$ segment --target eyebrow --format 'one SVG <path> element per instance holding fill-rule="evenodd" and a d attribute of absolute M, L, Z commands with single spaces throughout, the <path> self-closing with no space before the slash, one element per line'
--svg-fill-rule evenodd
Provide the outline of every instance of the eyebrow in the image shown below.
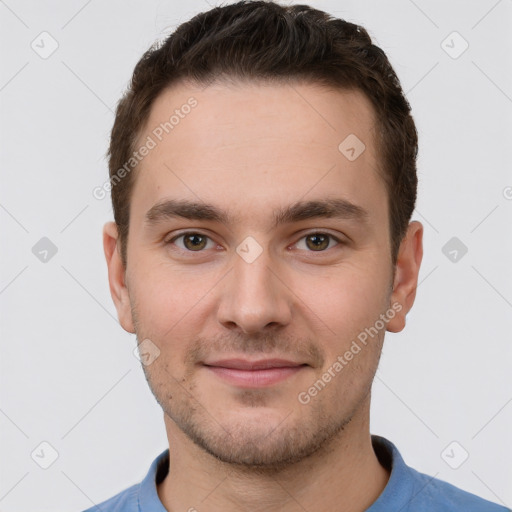
<path fill-rule="evenodd" d="M 368 219 L 369 213 L 366 209 L 345 199 L 336 198 L 322 200 L 300 201 L 286 207 L 277 209 L 273 213 L 273 227 L 275 228 L 282 224 L 297 222 L 310 219 L 321 218 L 332 218 L 354 220 L 365 223 Z M 236 223 L 237 218 L 211 204 L 180 199 L 168 199 L 154 205 L 146 214 L 145 223 L 150 226 L 174 218 L 182 218 L 190 220 L 206 220 L 228 225 Z"/>

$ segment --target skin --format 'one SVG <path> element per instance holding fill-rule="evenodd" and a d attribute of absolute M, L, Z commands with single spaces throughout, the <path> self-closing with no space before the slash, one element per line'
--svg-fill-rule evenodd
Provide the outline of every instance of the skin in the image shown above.
<path fill-rule="evenodd" d="M 161 354 L 143 371 L 163 411 L 170 448 L 170 474 L 156 489 L 166 510 L 272 510 L 363 511 L 376 500 L 388 481 L 389 472 L 381 466 L 370 443 L 369 420 L 371 386 L 380 356 L 385 331 L 398 332 L 404 328 L 406 316 L 414 301 L 421 259 L 423 226 L 412 221 L 401 245 L 396 270 L 391 263 L 387 194 L 379 168 L 379 157 L 374 143 L 375 115 L 368 98 L 356 91 L 333 90 L 310 84 L 277 85 L 217 83 L 204 88 L 182 82 L 163 92 L 154 104 L 141 140 L 193 95 L 199 104 L 140 162 L 132 195 L 126 269 L 122 263 L 116 227 L 112 222 L 104 226 L 104 246 L 108 267 L 110 288 L 122 328 L 157 346 Z M 244 388 L 226 382 L 201 363 L 233 357 L 256 359 L 279 357 L 307 365 L 286 379 L 268 387 Z M 273 211 L 300 201 L 342 198 L 367 209 L 367 219 L 315 218 L 273 225 Z M 160 201 L 172 198 L 210 203 L 234 217 L 228 222 L 171 218 L 150 226 L 145 220 L 147 211 Z M 299 393 L 308 390 L 351 345 L 361 331 L 372 326 L 394 304 L 402 307 L 336 375 L 307 405 L 298 400 Z M 356 160 L 350 162 L 337 147 L 350 134 L 356 134 L 367 148 Z M 248 235 L 257 241 L 263 252 L 250 264 L 235 251 Z M 179 236 L 188 230 L 209 237 L 200 251 L 191 250 Z M 336 237 L 319 251 L 310 241 L 313 234 L 326 233 Z"/>

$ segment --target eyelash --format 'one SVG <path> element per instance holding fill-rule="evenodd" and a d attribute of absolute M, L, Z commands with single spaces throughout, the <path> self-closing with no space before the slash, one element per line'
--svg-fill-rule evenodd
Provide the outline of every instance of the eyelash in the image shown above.
<path fill-rule="evenodd" d="M 313 231 L 302 236 L 294 245 L 298 245 L 299 241 L 303 240 L 308 237 L 314 235 L 323 235 L 329 237 L 330 241 L 334 240 L 337 244 L 332 247 L 328 246 L 328 248 L 323 250 L 317 251 L 309 250 L 306 252 L 315 253 L 324 253 L 331 249 L 340 245 L 344 245 L 344 242 L 340 239 L 329 233 L 321 231 Z M 167 245 L 174 245 L 175 241 L 183 238 L 190 235 L 198 235 L 204 237 L 213 242 L 213 240 L 207 235 L 200 232 L 194 231 L 188 231 L 180 234 L 164 242 Z M 185 248 L 178 247 L 179 251 L 190 253 L 200 253 L 205 252 L 206 248 L 197 251 L 193 251 Z"/>

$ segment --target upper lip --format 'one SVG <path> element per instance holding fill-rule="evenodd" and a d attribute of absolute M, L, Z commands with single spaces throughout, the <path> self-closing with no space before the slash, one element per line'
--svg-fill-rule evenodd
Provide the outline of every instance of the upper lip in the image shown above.
<path fill-rule="evenodd" d="M 244 370 L 255 370 L 275 368 L 292 367 L 302 366 L 304 364 L 288 360 L 282 359 L 262 359 L 253 361 L 237 358 L 232 359 L 226 359 L 203 363 L 207 366 L 223 367 L 226 368 Z"/>

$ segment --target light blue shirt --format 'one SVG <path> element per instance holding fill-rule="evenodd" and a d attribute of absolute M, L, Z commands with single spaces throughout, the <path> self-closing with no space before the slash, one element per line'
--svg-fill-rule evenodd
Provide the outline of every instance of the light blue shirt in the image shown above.
<path fill-rule="evenodd" d="M 383 466 L 391 470 L 389 481 L 377 500 L 365 512 L 510 512 L 510 509 L 492 503 L 440 480 L 421 473 L 406 465 L 395 445 L 381 436 L 372 435 L 372 442 L 376 455 Z M 86 510 L 85 512 L 167 512 L 158 497 L 156 485 L 164 479 L 168 470 L 169 458 L 168 448 L 154 460 L 143 482 L 132 486 L 105 501 Z"/>

